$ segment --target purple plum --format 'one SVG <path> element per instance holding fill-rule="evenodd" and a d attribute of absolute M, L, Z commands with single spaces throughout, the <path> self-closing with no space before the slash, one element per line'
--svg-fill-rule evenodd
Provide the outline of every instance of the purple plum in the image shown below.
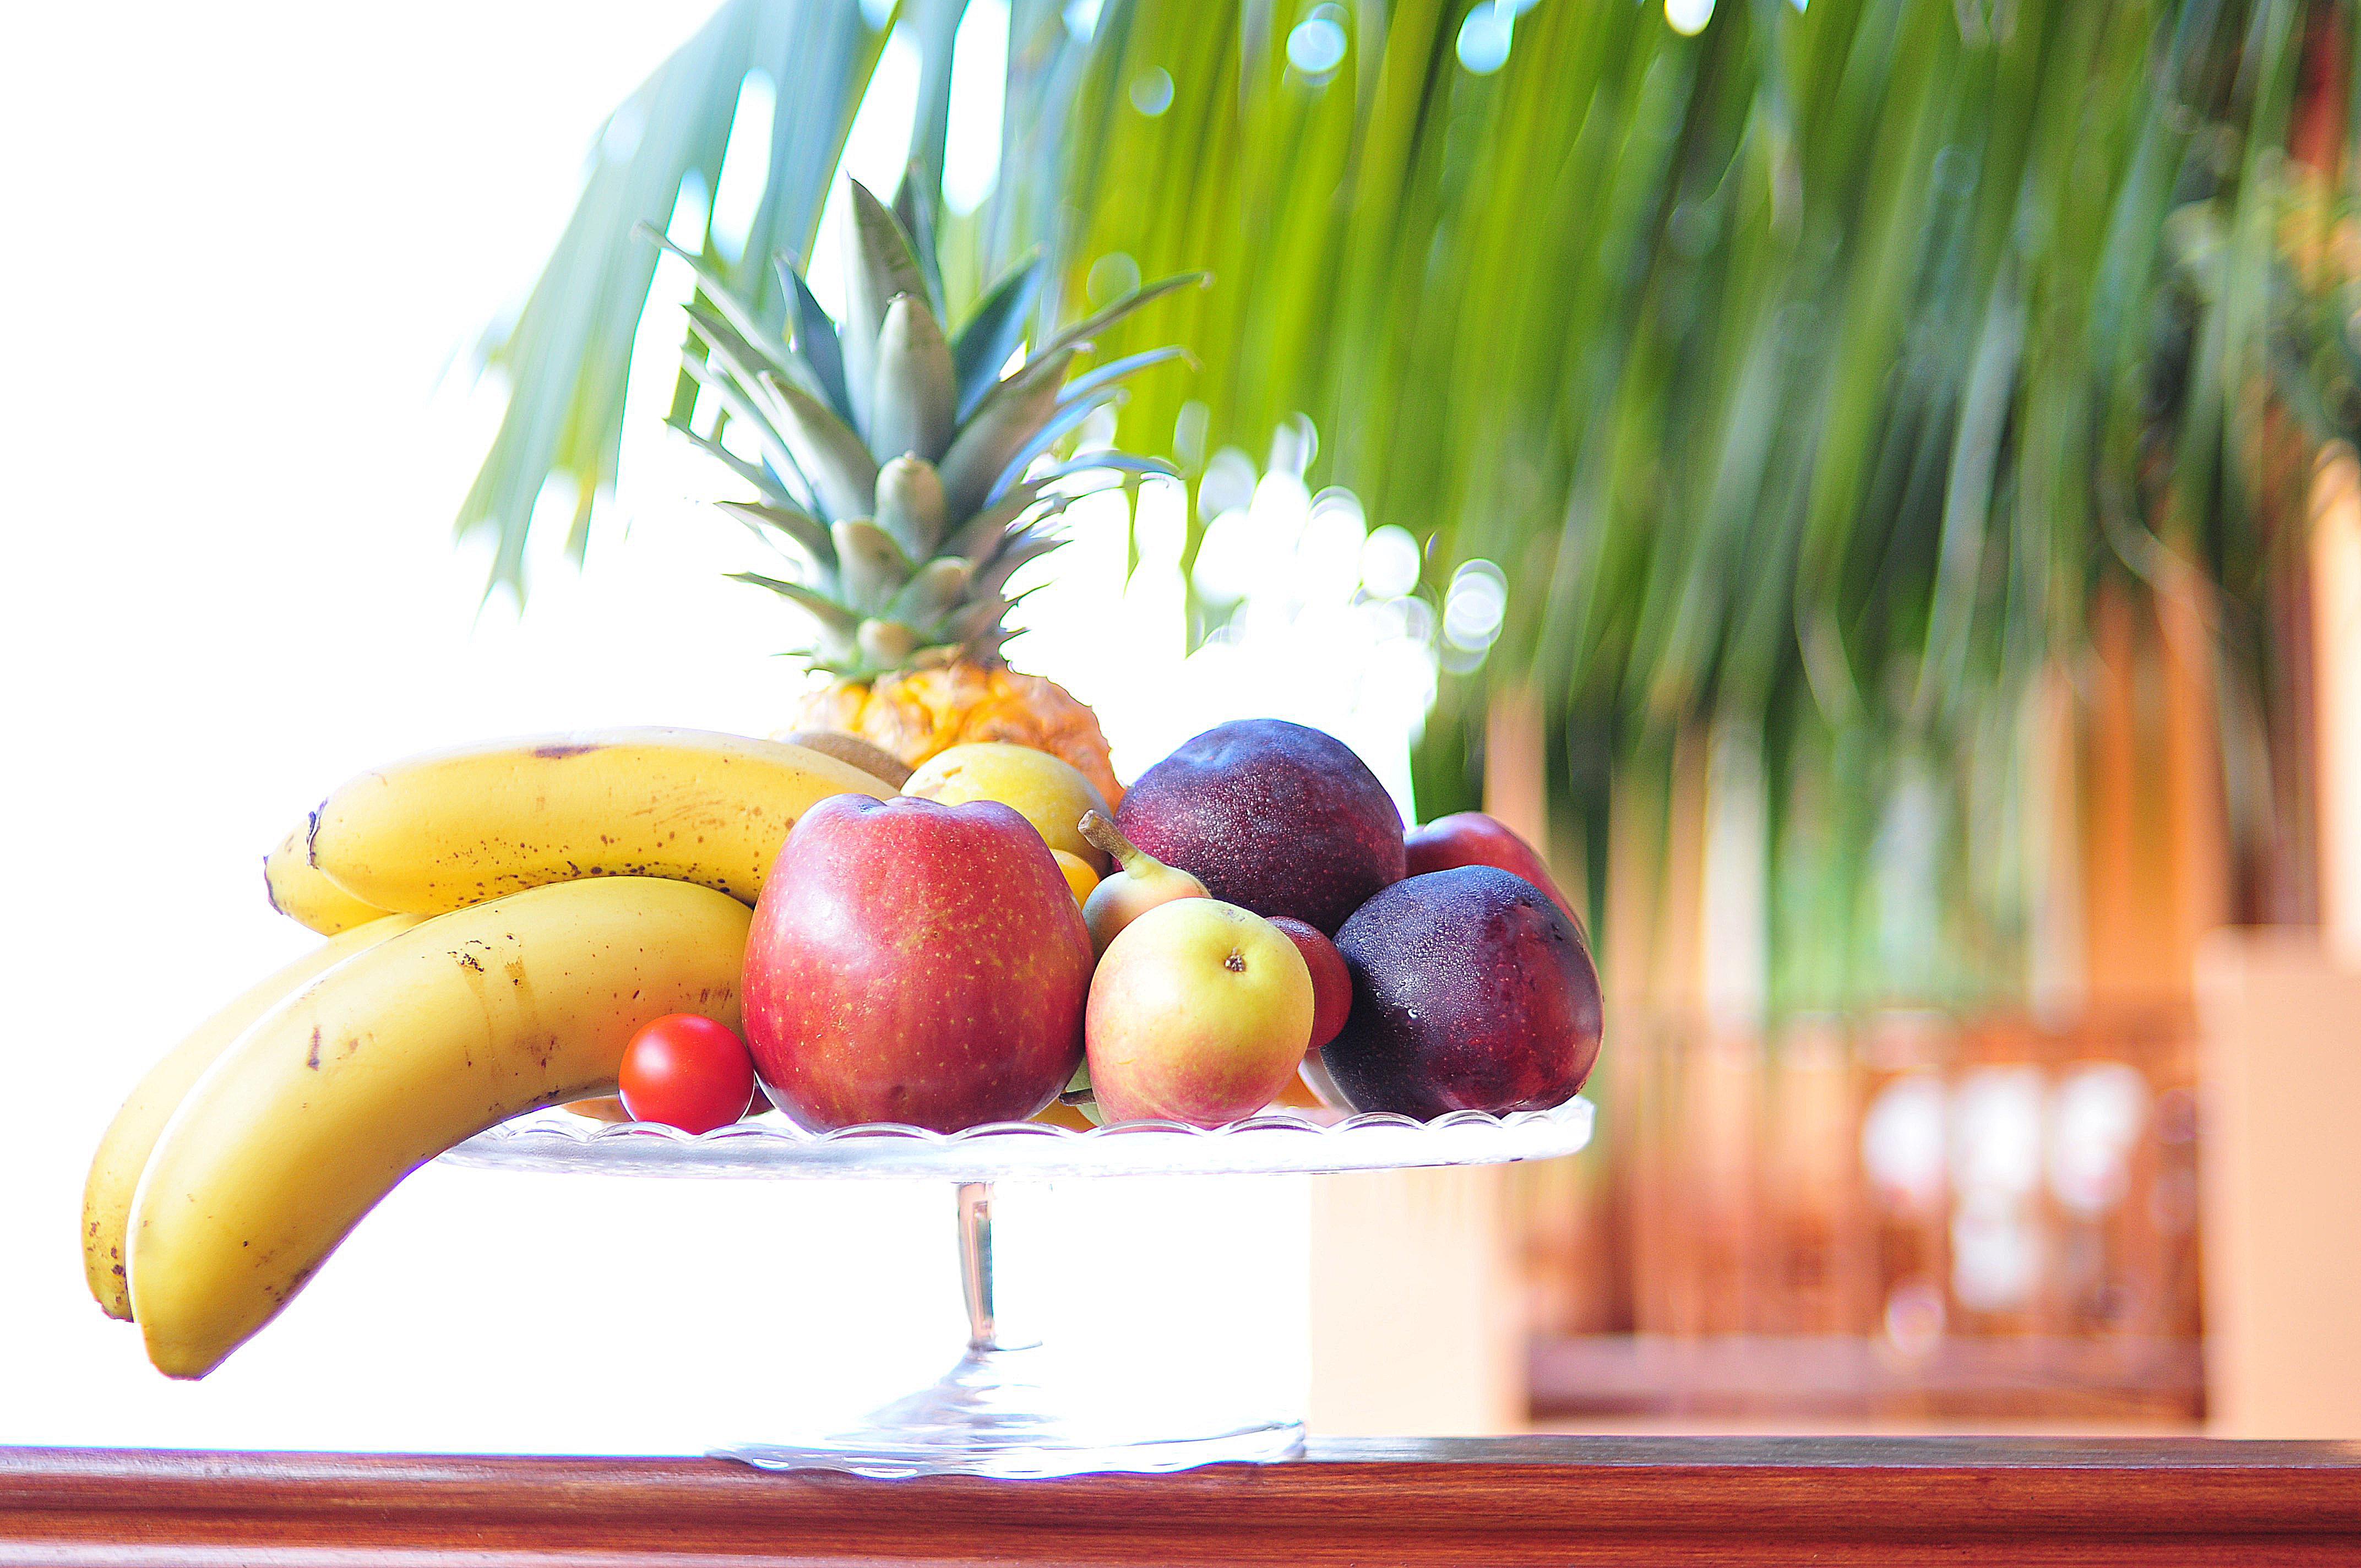
<path fill-rule="evenodd" d="M 1350 748 L 1323 731 L 1274 718 L 1229 722 L 1195 737 L 1143 773 L 1126 794 L 1115 821 L 1139 849 L 1199 878 L 1212 896 L 1263 916 L 1291 916 L 1332 937 L 1358 905 L 1404 874 L 1406 857 L 1401 817 L 1389 793 Z"/>
<path fill-rule="evenodd" d="M 1336 939 L 1355 985 L 1351 1014 L 1322 1056 L 1335 1086 L 1356 1111 L 1396 1113 L 1423 1119 L 1462 1110 L 1499 1113 L 1554 1107 L 1579 1091 L 1596 1061 L 1602 1037 L 1602 999 L 1595 966 L 1578 928 L 1547 893 L 1522 878 L 1489 865 L 1467 865 L 1407 878 L 1375 894 L 1345 922 Z"/>

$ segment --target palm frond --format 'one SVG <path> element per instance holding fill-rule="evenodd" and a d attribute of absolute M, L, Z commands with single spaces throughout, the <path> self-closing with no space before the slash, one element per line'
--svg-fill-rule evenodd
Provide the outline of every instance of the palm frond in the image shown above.
<path fill-rule="evenodd" d="M 2262 0 L 1721 5 L 1694 38 L 1646 5 L 1517 6 L 1506 61 L 1474 70 L 1459 45 L 1478 4 L 1325 7 L 1347 50 L 1323 71 L 1298 67 L 1265 10 L 1211 13 L 1178 0 L 1114 0 L 1076 92 L 1067 143 L 1036 160 L 1025 183 L 1058 185 L 1078 225 L 1057 252 L 1057 291 L 1071 297 L 1114 258 L 1147 275 L 1203 269 L 1221 280 L 1093 333 L 1109 356 L 1164 340 L 1191 345 L 1203 376 L 1141 376 L 1117 418 L 1120 444 L 1152 451 L 1201 403 L 1202 449 L 1257 451 L 1299 415 L 1319 432 L 1310 483 L 1351 486 L 1369 518 L 1418 534 L 1438 598 L 1462 561 L 1496 562 L 1513 589 L 1479 679 L 1540 687 L 1556 735 L 1644 778 L 1693 733 L 1759 735 L 1773 847 L 1774 990 L 1786 1006 L 2006 991 L 2022 981 L 2029 891 L 1992 868 L 2026 865 L 2008 769 L 2024 765 L 2013 718 L 2046 663 L 2084 647 L 2091 605 L 2153 557 L 2202 565 L 2241 614 L 2268 545 L 2251 516 L 2259 388 L 2271 379 L 2273 218 L 2304 15 L 2351 20 L 2351 6 Z M 1932 802 L 1928 929 L 1882 912 L 1872 873 L 1911 802 Z M 2194 204 L 2213 215 L 2202 298 L 2180 285 L 2169 238 Z M 1447 721 L 1418 770 L 1422 791 L 1467 752 Z M 1606 790 L 1567 803 L 1603 848 Z M 1152 72 L 1171 93 L 1152 115 L 1133 92 Z"/>
<path fill-rule="evenodd" d="M 1422 797 L 1466 805 L 1484 681 L 1537 687 L 1565 758 L 1551 778 L 1600 878 L 1611 817 L 1693 765 L 1700 734 L 1751 758 L 1770 846 L 1764 894 L 1780 1005 L 2004 991 L 2024 971 L 2029 857 L 2012 784 L 2028 685 L 2088 643 L 2092 605 L 2130 583 L 2191 569 L 2216 585 L 2233 702 L 2261 703 L 2271 541 L 2255 509 L 2262 385 L 2323 430 L 2361 430 L 2361 352 L 2345 334 L 2357 291 L 2325 296 L 2285 265 L 2286 150 L 2301 55 L 2321 38 L 2356 38 L 2354 0 L 1723 2 L 1692 38 L 1652 5 L 1361 0 L 1291 13 L 1165 0 L 1012 2 L 998 189 L 980 213 L 953 216 L 937 203 L 957 0 L 913 5 L 906 17 L 925 60 L 910 181 L 892 206 L 856 201 L 856 227 L 920 236 L 908 264 L 848 279 L 861 345 L 851 359 L 789 268 L 762 269 L 771 248 L 807 255 L 823 187 L 879 44 L 847 0 L 736 0 L 633 100 L 650 127 L 635 155 L 601 170 L 500 362 L 514 367 L 519 395 L 462 521 L 499 533 L 497 580 L 514 581 L 532 502 L 548 474 L 574 476 L 586 500 L 611 474 L 622 368 L 653 257 L 627 254 L 631 223 L 663 224 L 688 170 L 709 181 L 743 72 L 789 30 L 807 47 L 782 93 L 767 229 L 734 266 L 698 257 L 750 302 L 748 321 L 699 314 L 693 342 L 724 358 L 787 339 L 789 383 L 753 411 L 796 441 L 795 402 L 865 433 L 874 334 L 896 292 L 927 299 L 948 327 L 957 418 L 972 422 L 942 467 L 960 506 L 981 504 L 1039 454 L 1032 434 L 1108 401 L 1121 445 L 1202 465 L 1223 447 L 1259 453 L 1288 429 L 1309 483 L 1351 486 L 1371 522 L 1411 529 L 1437 600 L 1465 563 L 1492 562 L 1510 590 L 1496 635 L 1441 652 L 1453 670 L 1414 772 Z M 1047 477 L 1035 475 L 949 543 L 983 572 Z M 1892 843 L 1928 834 L 1925 920 L 1897 915 Z M 778 474 L 698 436 L 783 510 L 806 508 Z M 908 349 L 938 406 L 941 362 L 930 337 Z M 1089 340 L 1102 367 L 1063 389 L 1069 348 Z M 1161 343 L 1187 345 L 1202 374 L 1171 372 Z M 1143 465 L 1081 454 L 1059 474 Z M 929 607 L 957 575 L 950 568 L 908 598 Z M 1030 336 L 1027 370 L 995 379 Z"/>
<path fill-rule="evenodd" d="M 632 346 L 659 254 L 637 235 L 642 225 L 665 230 L 686 183 L 715 191 L 743 84 L 752 72 L 766 72 L 778 88 L 763 192 L 734 263 L 718 248 L 709 213 L 696 247 L 701 264 L 737 285 L 777 325 L 785 305 L 766 264 L 774 251 L 807 249 L 844 141 L 884 38 L 843 0 L 730 0 L 608 119 L 578 206 L 513 326 L 487 336 L 481 360 L 508 378 L 510 398 L 500 429 L 456 519 L 461 535 L 489 534 L 494 549 L 489 587 L 523 595 L 525 544 L 536 505 L 553 477 L 570 480 L 577 498 L 566 548 L 578 559 L 587 548 L 594 505 L 615 480 Z"/>

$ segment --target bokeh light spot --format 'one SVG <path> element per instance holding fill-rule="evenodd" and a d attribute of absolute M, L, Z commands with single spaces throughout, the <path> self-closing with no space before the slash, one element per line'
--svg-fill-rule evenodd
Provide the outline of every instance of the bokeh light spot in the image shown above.
<path fill-rule="evenodd" d="M 1346 49 L 1346 38 L 1341 26 L 1329 16 L 1316 13 L 1291 30 L 1287 42 L 1287 53 L 1290 65 L 1307 76 L 1321 77 L 1334 70 L 1342 60 Z"/>
<path fill-rule="evenodd" d="M 1498 639 L 1506 616 L 1507 588 L 1505 575 L 1496 564 L 1479 559 L 1463 564 L 1455 573 L 1445 598 L 1444 615 L 1444 639 L 1450 646 L 1472 652 L 1486 650 Z"/>
<path fill-rule="evenodd" d="M 1410 594 L 1417 586 L 1421 576 L 1422 552 L 1416 538 L 1400 525 L 1387 524 L 1369 533 L 1361 552 L 1361 581 L 1369 593 L 1382 598 L 1395 598 Z"/>
<path fill-rule="evenodd" d="M 1086 282 L 1087 292 L 1093 303 L 1104 305 L 1137 289 L 1141 281 L 1141 271 L 1136 259 L 1126 252 L 1113 252 L 1098 258 L 1090 269 Z"/>
<path fill-rule="evenodd" d="M 1475 75 L 1488 75 L 1498 71 L 1506 62 L 1511 48 L 1515 10 L 1507 5 L 1478 3 L 1463 20 L 1455 43 L 1456 55 L 1463 67 Z"/>
<path fill-rule="evenodd" d="M 1711 18 L 1716 0 L 1665 0 L 1665 15 L 1667 22 L 1675 32 L 1692 37 L 1701 31 Z"/>
<path fill-rule="evenodd" d="M 1128 91 L 1130 101 L 1137 111 L 1147 117 L 1159 116 L 1169 109 L 1174 98 L 1174 83 L 1169 72 L 1160 67 L 1151 67 L 1134 77 Z"/>

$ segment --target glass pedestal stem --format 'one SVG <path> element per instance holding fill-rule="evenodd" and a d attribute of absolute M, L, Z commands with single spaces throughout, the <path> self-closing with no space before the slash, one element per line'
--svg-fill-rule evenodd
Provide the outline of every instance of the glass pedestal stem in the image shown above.
<path fill-rule="evenodd" d="M 970 1181 L 956 1188 L 961 1279 L 968 1326 L 968 1342 L 960 1361 L 936 1383 L 873 1410 L 851 1425 L 783 1442 L 744 1443 L 713 1450 L 716 1455 L 774 1470 L 827 1469 L 881 1478 L 934 1475 L 982 1475 L 1014 1478 L 1069 1475 L 1099 1470 L 1159 1472 L 1224 1461 L 1267 1461 L 1301 1452 L 1303 1430 L 1296 1416 L 1166 1408 L 1150 1388 L 1112 1407 L 1102 1396 L 1104 1381 L 1060 1366 L 1037 1341 L 1004 1337 L 996 1292 L 992 1182 Z"/>
<path fill-rule="evenodd" d="M 970 1331 L 968 1345 L 971 1352 L 986 1352 L 1007 1348 L 1000 1339 L 996 1312 L 993 1245 L 992 1184 L 988 1182 L 961 1183 L 957 1190 L 961 1287 Z"/>

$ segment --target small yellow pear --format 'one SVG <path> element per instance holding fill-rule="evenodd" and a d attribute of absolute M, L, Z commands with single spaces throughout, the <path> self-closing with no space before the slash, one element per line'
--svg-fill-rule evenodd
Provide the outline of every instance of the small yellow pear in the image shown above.
<path fill-rule="evenodd" d="M 971 742 L 950 747 L 922 763 L 903 784 L 902 793 L 952 806 L 986 799 L 1011 806 L 1032 824 L 1050 849 L 1078 858 L 1097 875 L 1104 875 L 1110 863 L 1108 856 L 1082 835 L 1078 825 L 1086 812 L 1111 813 L 1099 789 L 1073 765 L 1049 752 L 1006 742 Z"/>
<path fill-rule="evenodd" d="M 1081 819 L 1081 833 L 1107 854 L 1111 861 L 1121 861 L 1120 868 L 1100 881 L 1084 902 L 1083 913 L 1096 952 L 1103 957 L 1117 934 L 1149 910 L 1177 899 L 1209 897 L 1205 885 L 1191 873 L 1168 865 L 1133 845 L 1104 814 L 1094 812 Z"/>

